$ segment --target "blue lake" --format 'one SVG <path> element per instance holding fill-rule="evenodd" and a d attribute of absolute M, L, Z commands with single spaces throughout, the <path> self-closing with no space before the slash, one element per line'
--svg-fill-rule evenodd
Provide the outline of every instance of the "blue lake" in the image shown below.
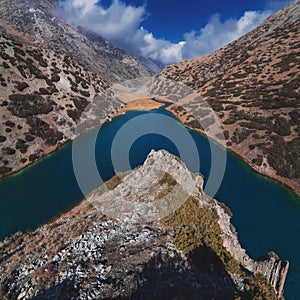
<path fill-rule="evenodd" d="M 232 222 L 237 229 L 242 246 L 247 249 L 248 254 L 255 259 L 265 255 L 270 251 L 275 251 L 281 259 L 290 261 L 290 268 L 285 287 L 285 293 L 286 299 L 300 299 L 300 200 L 296 195 L 282 185 L 251 170 L 240 158 L 228 151 L 225 175 L 215 198 L 229 206 L 233 213 Z M 30 231 L 47 222 L 80 202 L 84 197 L 78 185 L 74 174 L 72 162 L 72 144 L 69 143 L 47 157 L 16 174 L 0 181 L 0 240 L 18 231 Z M 114 137 L 122 126 L 135 117 L 147 114 L 159 113 L 176 119 L 163 108 L 149 112 L 143 111 L 127 113 L 104 125 L 99 132 L 95 149 L 97 166 L 103 180 L 107 180 L 113 176 L 115 171 L 111 161 L 111 147 Z M 179 155 L 177 147 L 172 141 L 161 135 L 149 133 L 138 139 L 133 143 L 129 153 L 130 163 L 132 168 L 142 164 L 151 149 L 165 149 L 174 154 Z M 200 171 L 207 180 L 210 171 L 211 163 L 211 152 L 208 139 L 194 131 L 188 130 L 198 149 L 200 162 Z M 81 136 L 83 147 L 99 130 L 93 130 Z M 148 122 L 142 125 L 150 132 L 153 126 L 163 126 L 163 124 Z M 197 172 L 194 165 L 186 162 L 191 171 Z M 226 151 L 214 143 L 213 143 L 217 151 Z M 90 185 L 90 189 L 98 187 Z"/>

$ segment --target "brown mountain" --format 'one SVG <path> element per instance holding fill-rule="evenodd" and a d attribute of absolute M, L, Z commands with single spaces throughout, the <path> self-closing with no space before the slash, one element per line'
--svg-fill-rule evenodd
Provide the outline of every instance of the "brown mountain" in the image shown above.
<path fill-rule="evenodd" d="M 57 53 L 68 55 L 90 70 L 97 73 L 110 82 L 119 81 L 138 77 L 149 76 L 148 72 L 140 63 L 137 59 L 131 56 L 123 50 L 115 47 L 107 41 L 95 34 L 81 28 L 75 28 L 58 17 L 54 13 L 55 5 L 55 1 L 43 0 L 12 0 L 1 0 L 0 13 L 0 23 L 6 30 L 9 33 L 16 36 L 25 43 L 55 51 Z"/>
<path fill-rule="evenodd" d="M 75 137 L 76 123 L 86 106 L 101 92 L 108 86 L 107 82 L 97 74 L 88 70 L 69 56 L 49 50 L 27 45 L 2 32 L 0 36 L 0 87 L 1 91 L 0 102 L 0 177 L 8 173 L 19 169 L 53 150 L 58 146 Z M 113 110 L 116 105 L 113 101 L 102 101 L 102 113 L 97 115 L 103 119 Z"/>
<path fill-rule="evenodd" d="M 209 55 L 176 64 L 165 68 L 160 74 L 174 80 L 182 82 L 196 90 L 206 100 L 218 115 L 225 128 L 224 132 L 228 147 L 243 157 L 249 164 L 260 172 L 276 178 L 290 186 L 299 193 L 300 189 L 300 82 L 300 1 L 298 0 L 288 6 L 267 19 L 264 23 L 251 32 L 217 51 Z M 201 108 L 196 108 L 195 104 L 185 103 L 184 107 L 195 115 L 201 115 Z M 193 126 L 191 119 L 185 124 Z"/>
<path fill-rule="evenodd" d="M 282 263 L 274 253 L 259 261 L 252 260 L 241 247 L 234 229 L 230 222 L 231 211 L 225 206 L 205 195 L 202 188 L 203 178 L 198 174 L 191 174 L 180 160 L 164 151 L 150 153 L 144 165 L 129 173 L 114 177 L 106 184 L 107 190 L 102 186 L 75 208 L 33 232 L 15 235 L 0 242 L 0 299 L 119 299 L 123 298 L 140 299 L 157 299 L 167 297 L 183 299 L 211 299 L 276 299 L 281 297 L 289 263 Z M 112 82 L 147 74 L 135 59 L 95 35 L 67 24 L 52 15 L 53 1 L 9 1 L 3 0 L 0 9 L 0 82 L 1 86 L 0 105 L 0 176 L 24 166 L 44 155 L 76 135 L 76 123 L 88 104 L 97 99 L 97 110 L 84 113 L 85 121 L 98 123 L 122 104 L 117 99 L 97 97 Z M 164 206 L 171 207 L 170 196 L 173 204 L 186 202 L 180 207 L 166 215 Z M 121 217 L 114 215 L 116 206 L 120 209 Z M 154 217 L 163 212 L 164 216 L 159 222 Z M 187 188 L 191 186 L 195 187 L 191 194 Z"/>
<path fill-rule="evenodd" d="M 43 1 L 39 0 L 29 1 L 10 1 L 2 0 L 0 7 L 0 150 L 0 177 L 16 171 L 48 153 L 67 141 L 75 137 L 76 123 L 84 110 L 97 96 L 113 82 L 144 76 L 149 74 L 136 59 L 132 57 L 122 50 L 115 47 L 97 35 L 80 28 L 74 28 L 53 15 L 55 1 Z M 102 99 L 97 114 L 99 121 L 103 120 L 121 104 L 117 101 Z M 86 117 L 91 119 L 91 114 Z"/>

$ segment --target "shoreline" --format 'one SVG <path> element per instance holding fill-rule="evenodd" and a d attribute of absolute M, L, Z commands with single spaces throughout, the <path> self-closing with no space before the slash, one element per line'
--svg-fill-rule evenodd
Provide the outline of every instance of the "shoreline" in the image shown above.
<path fill-rule="evenodd" d="M 163 104 L 158 102 L 151 98 L 147 97 L 131 101 L 127 103 L 123 110 L 124 110 L 125 113 L 131 111 L 152 110 L 157 109 L 163 106 Z"/>
<path fill-rule="evenodd" d="M 178 107 L 175 103 L 172 109 L 172 105 L 165 110 L 167 110 L 171 113 L 179 120 L 181 124 L 188 128 L 197 132 L 202 135 L 211 139 L 219 144 L 220 146 L 225 147 L 226 150 L 230 151 L 236 155 L 249 167 L 254 171 L 263 176 L 265 176 L 281 184 L 290 190 L 298 196 L 300 201 L 300 184 L 299 187 L 299 191 L 297 188 L 296 184 L 292 182 L 291 183 L 289 179 L 276 175 L 275 173 L 274 175 L 266 172 L 262 168 L 249 161 L 248 158 L 237 150 L 230 146 L 231 147 L 221 145 L 219 141 L 213 137 L 209 136 L 202 130 L 198 128 L 195 128 L 186 124 L 186 116 L 188 115 L 182 115 L 182 111 L 178 112 L 175 111 L 174 108 Z M 187 113 L 190 114 L 190 112 Z"/>
<path fill-rule="evenodd" d="M 121 115 L 131 111 L 154 110 L 159 108 L 163 106 L 163 103 L 171 103 L 175 104 L 165 109 L 173 114 L 180 122 L 183 125 L 188 128 L 197 132 L 202 135 L 211 139 L 216 142 L 223 147 L 218 140 L 213 137 L 208 136 L 204 131 L 198 128 L 193 127 L 186 124 L 186 114 L 183 116 L 182 111 L 178 112 L 174 110 L 177 106 L 174 102 L 168 99 L 157 99 L 157 101 L 150 97 L 147 97 L 127 102 L 124 107 L 120 107 L 111 113 L 111 117 L 107 117 L 107 119 L 103 121 L 102 126 L 106 123 L 110 122 Z M 232 152 L 236 155 L 249 167 L 254 171 L 263 176 L 265 176 L 283 185 L 294 193 L 300 198 L 300 189 L 298 192 L 296 185 L 291 182 L 287 179 L 279 176 L 271 174 L 265 171 L 260 167 L 254 164 L 247 159 L 247 157 L 234 148 L 226 146 L 225 149 Z M 43 152 L 41 156 L 37 160 L 30 162 L 28 162 L 21 166 L 15 169 L 10 171 L 0 178 L 0 181 L 7 179 L 11 176 L 15 175 L 28 167 L 33 164 L 38 162 L 42 159 L 58 150 L 63 146 L 72 141 L 72 139 L 67 139 L 60 142 L 56 145 L 49 148 Z"/>
<path fill-rule="evenodd" d="M 103 125 L 106 123 L 110 122 L 121 115 L 130 111 L 139 110 L 152 110 L 157 109 L 163 106 L 163 104 L 156 101 L 148 97 L 146 98 L 142 98 L 138 100 L 134 100 L 127 103 L 125 107 L 120 107 L 111 113 L 111 118 L 107 116 L 107 118 L 98 125 Z M 67 139 L 60 141 L 55 145 L 48 148 L 43 152 L 39 158 L 33 161 L 29 161 L 10 171 L 6 173 L 0 177 L 0 181 L 7 179 L 14 175 L 16 175 L 28 167 L 38 162 L 47 156 L 57 151 L 62 147 L 67 144 L 74 140 L 68 137 Z M 162 102 L 168 102 L 163 100 L 158 100 Z M 132 103 L 131 106 L 127 104 Z"/>
<path fill-rule="evenodd" d="M 0 181 L 4 180 L 14 175 L 15 175 L 35 163 L 37 163 L 44 158 L 49 155 L 57 151 L 62 147 L 73 140 L 69 139 L 65 139 L 67 140 L 61 141 L 56 145 L 50 147 L 43 152 L 39 158 L 33 161 L 29 161 L 18 167 L 4 174 L 0 179 Z"/>

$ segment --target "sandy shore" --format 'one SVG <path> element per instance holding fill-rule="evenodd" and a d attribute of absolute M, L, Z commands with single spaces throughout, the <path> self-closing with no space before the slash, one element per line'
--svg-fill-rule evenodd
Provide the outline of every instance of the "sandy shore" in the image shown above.
<path fill-rule="evenodd" d="M 150 98 L 144 98 L 136 100 L 127 103 L 124 109 L 126 113 L 128 111 L 139 110 L 152 110 L 157 109 L 163 106 L 164 104 L 158 102 Z"/>

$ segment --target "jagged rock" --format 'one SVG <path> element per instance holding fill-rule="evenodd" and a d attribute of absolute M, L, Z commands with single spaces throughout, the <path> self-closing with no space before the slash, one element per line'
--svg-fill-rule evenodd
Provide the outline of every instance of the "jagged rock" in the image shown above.
<path fill-rule="evenodd" d="M 35 232 L 22 235 L 18 234 L 0 244 L 0 299 L 18 298 L 23 299 L 142 299 L 158 299 L 166 297 L 181 299 L 239 299 L 250 295 L 272 300 L 281 296 L 288 265 L 282 266 L 279 258 L 273 255 L 263 262 L 254 262 L 241 247 L 230 223 L 228 208 L 204 194 L 202 189 L 203 179 L 199 174 L 192 174 L 180 160 L 163 150 L 151 152 L 142 166 L 125 175 L 111 191 L 101 188 L 95 191 L 83 202 L 51 223 L 38 228 Z M 160 209 L 164 202 L 157 206 L 155 201 L 164 198 L 169 193 L 174 195 L 175 207 L 168 203 L 168 210 Z M 101 211 L 103 205 L 108 205 L 109 198 L 115 206 L 115 210 L 110 207 Z M 144 216 L 145 206 L 151 210 L 150 218 Z M 125 208 L 135 209 L 135 214 Z M 181 204 L 180 197 L 184 197 Z M 116 213 L 117 208 L 121 213 Z"/>
<path fill-rule="evenodd" d="M 283 291 L 283 287 L 282 283 L 285 281 L 289 266 L 289 262 L 282 263 L 280 259 L 274 254 L 270 254 L 266 259 L 259 261 L 255 261 L 249 257 L 246 253 L 245 249 L 242 248 L 238 240 L 236 233 L 232 231 L 232 226 L 230 222 L 230 217 L 221 207 L 217 207 L 219 218 L 219 224 L 223 233 L 224 246 L 241 265 L 246 269 L 253 273 L 258 274 L 258 273 L 263 274 L 268 281 L 271 285 L 277 292 L 278 298 L 282 296 Z"/>

